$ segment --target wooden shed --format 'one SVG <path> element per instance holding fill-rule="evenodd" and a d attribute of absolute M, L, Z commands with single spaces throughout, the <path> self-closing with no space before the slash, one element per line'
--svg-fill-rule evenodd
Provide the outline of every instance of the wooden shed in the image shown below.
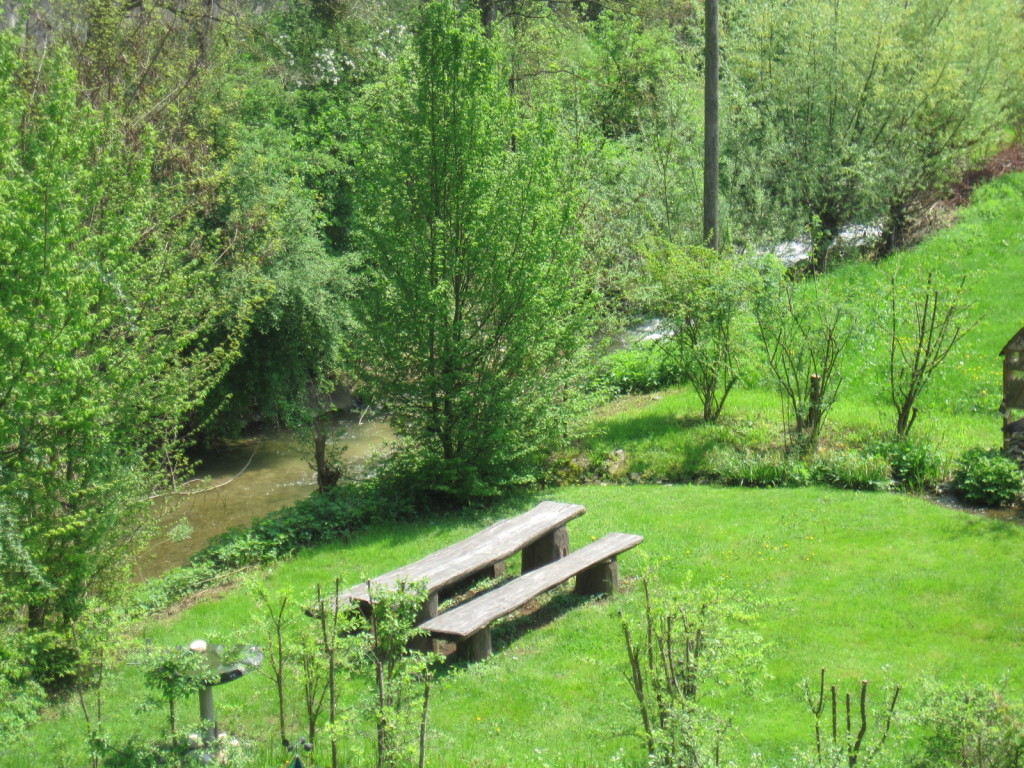
<path fill-rule="evenodd" d="M 1015 411 L 1024 411 L 1024 327 L 1005 345 L 1000 354 L 1003 356 L 1003 398 L 1001 408 L 1003 416 L 1004 452 L 1015 458 L 1024 465 L 1024 418 L 1015 418 Z"/>

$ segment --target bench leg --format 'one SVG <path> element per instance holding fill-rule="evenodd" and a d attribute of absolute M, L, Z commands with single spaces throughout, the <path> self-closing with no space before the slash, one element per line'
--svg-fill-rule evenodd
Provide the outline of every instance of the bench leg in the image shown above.
<path fill-rule="evenodd" d="M 471 661 L 480 661 L 489 657 L 492 655 L 492 650 L 491 635 L 489 627 L 485 627 L 474 634 L 460 640 L 457 644 L 457 653 L 459 658 Z"/>
<path fill-rule="evenodd" d="M 612 558 L 595 565 L 579 573 L 576 578 L 575 592 L 582 595 L 605 594 L 613 594 L 619 590 L 619 579 L 617 559 Z"/>
<path fill-rule="evenodd" d="M 566 526 L 561 526 L 542 537 L 522 550 L 522 573 L 528 572 L 560 559 L 569 553 L 569 540 Z"/>
<path fill-rule="evenodd" d="M 432 592 L 417 615 L 415 624 L 419 625 L 437 616 L 439 600 L 437 592 Z M 437 642 L 429 635 L 424 636 L 413 638 L 409 643 L 410 649 L 426 652 L 437 652 Z"/>
<path fill-rule="evenodd" d="M 474 579 L 499 579 L 505 576 L 506 568 L 506 562 L 502 560 L 477 572 L 473 577 Z"/>

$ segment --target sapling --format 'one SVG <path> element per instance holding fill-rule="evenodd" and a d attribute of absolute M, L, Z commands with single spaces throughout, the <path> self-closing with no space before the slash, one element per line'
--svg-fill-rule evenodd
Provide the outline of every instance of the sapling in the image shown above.
<path fill-rule="evenodd" d="M 901 691 L 901 686 L 895 686 L 881 715 L 876 718 L 875 729 L 881 732 L 872 735 L 873 743 L 869 743 L 867 736 L 871 715 L 867 704 L 868 680 L 861 681 L 857 706 L 853 706 L 850 692 L 840 695 L 836 684 L 829 686 L 827 699 L 825 682 L 826 670 L 821 668 L 818 693 L 815 697 L 808 683 L 804 681 L 805 698 L 815 719 L 815 751 L 818 765 L 834 765 L 845 764 L 852 768 L 857 765 L 870 765 L 886 745 L 889 737 L 896 707 Z M 830 719 L 822 720 L 825 714 L 830 714 Z M 853 719 L 856 711 L 856 726 Z"/>

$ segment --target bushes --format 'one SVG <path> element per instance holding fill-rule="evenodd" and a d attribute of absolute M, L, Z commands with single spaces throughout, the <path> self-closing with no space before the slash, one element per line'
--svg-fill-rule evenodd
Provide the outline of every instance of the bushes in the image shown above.
<path fill-rule="evenodd" d="M 809 466 L 800 460 L 783 454 L 760 454 L 748 451 L 719 450 L 712 453 L 708 459 L 708 470 L 711 475 L 726 485 L 732 485 L 766 487 L 797 487 L 809 485 L 812 479 Z"/>
<path fill-rule="evenodd" d="M 910 438 L 884 440 L 876 443 L 869 449 L 872 453 L 884 458 L 890 465 L 893 480 L 903 489 L 914 492 L 929 492 L 937 490 L 947 477 L 947 463 L 945 457 L 929 445 Z"/>
<path fill-rule="evenodd" d="M 920 729 L 920 745 L 904 764 L 913 768 L 941 768 L 970 765 L 980 768 L 1020 768 L 1024 763 L 1024 702 L 1008 697 L 1001 686 L 994 688 L 978 684 L 959 683 L 947 686 L 933 681 L 925 683 L 921 704 L 911 713 L 909 720 Z"/>
<path fill-rule="evenodd" d="M 853 452 L 830 452 L 818 457 L 811 466 L 811 477 L 817 482 L 839 488 L 855 490 L 885 491 L 892 487 L 892 473 L 889 462 L 882 456 Z"/>
<path fill-rule="evenodd" d="M 1022 491 L 1022 475 L 1020 467 L 1012 460 L 1003 456 L 996 450 L 985 450 L 977 448 L 969 451 L 960 459 L 954 474 L 953 487 L 958 496 L 968 503 L 989 507 L 1001 507 L 1013 503 L 1019 498 Z"/>
<path fill-rule="evenodd" d="M 678 363 L 669 354 L 667 346 L 659 340 L 653 340 L 640 343 L 630 348 L 611 353 L 599 362 L 594 381 L 595 388 L 606 391 L 611 395 L 632 394 L 645 394 L 669 387 L 680 382 L 682 378 Z"/>

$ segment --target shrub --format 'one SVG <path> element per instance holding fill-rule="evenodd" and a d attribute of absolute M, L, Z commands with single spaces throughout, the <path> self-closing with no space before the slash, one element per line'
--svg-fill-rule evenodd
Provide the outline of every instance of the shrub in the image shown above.
<path fill-rule="evenodd" d="M 811 468 L 811 476 L 817 482 L 843 489 L 881 491 L 888 490 L 892 483 L 891 469 L 888 461 L 880 456 L 853 452 L 829 452 L 817 458 Z"/>
<path fill-rule="evenodd" d="M 926 492 L 935 491 L 945 479 L 947 474 L 947 462 L 945 457 L 929 445 L 908 437 L 909 438 L 884 440 L 872 447 L 869 452 L 882 457 L 889 463 L 893 480 L 903 489 L 915 492 Z"/>
<path fill-rule="evenodd" d="M 809 467 L 798 459 L 780 454 L 759 454 L 748 451 L 739 452 L 727 449 L 716 451 L 709 456 L 707 465 L 709 474 L 727 485 L 733 485 L 763 487 L 796 487 L 808 485 L 811 481 L 811 473 Z"/>
<path fill-rule="evenodd" d="M 975 448 L 965 453 L 958 463 L 954 476 L 953 487 L 955 491 L 964 501 L 981 506 L 998 507 L 1009 505 L 1018 499 L 1022 491 L 1022 473 L 1020 467 L 1013 461 L 993 449 L 987 450 Z"/>
<path fill-rule="evenodd" d="M 961 683 L 949 686 L 926 680 L 921 703 L 911 712 L 909 720 L 920 728 L 920 746 L 905 764 L 914 768 L 941 768 L 970 765 L 980 768 L 1021 768 L 1024 739 L 1024 702 L 1008 698 L 999 688 Z"/>
<path fill-rule="evenodd" d="M 666 345 L 658 340 L 641 342 L 632 347 L 611 353 L 603 358 L 598 364 L 594 380 L 596 388 L 606 391 L 611 395 L 626 394 L 645 394 L 669 387 L 682 381 L 678 364 L 669 353 Z"/>

